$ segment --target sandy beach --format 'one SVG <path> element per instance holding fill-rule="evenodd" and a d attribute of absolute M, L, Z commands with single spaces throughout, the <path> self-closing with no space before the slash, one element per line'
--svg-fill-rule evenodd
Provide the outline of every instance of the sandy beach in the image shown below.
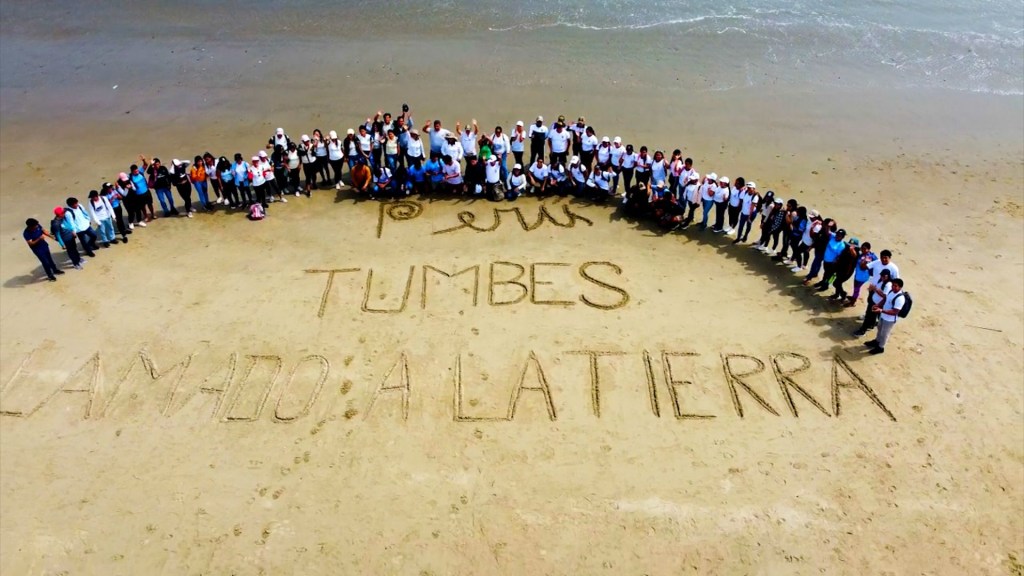
<path fill-rule="evenodd" d="M 696 68 L 677 82 L 666 62 L 606 56 L 602 43 L 573 30 L 562 45 L 538 35 L 494 49 L 492 33 L 407 34 L 398 42 L 349 37 L 238 34 L 226 39 L 188 19 L 152 39 L 136 24 L 119 40 L 67 24 L 45 35 L 21 6 L 5 7 L 0 69 L 0 204 L 0 572 L 7 574 L 1019 574 L 1024 560 L 1024 156 L 1023 97 L 955 90 L 784 84 L 717 90 L 715 71 Z M 384 204 L 330 189 L 273 206 L 260 224 L 223 211 L 187 219 L 162 218 L 49 285 L 21 237 L 25 217 L 46 219 L 54 206 L 114 178 L 141 153 L 164 158 L 256 152 L 278 125 L 295 137 L 315 129 L 344 131 L 381 107 L 394 112 L 409 101 L 417 123 L 477 119 L 487 128 L 533 118 L 584 115 L 599 131 L 654 148 L 681 148 L 699 171 L 745 177 L 834 217 L 853 235 L 893 252 L 916 303 L 883 357 L 869 357 L 851 335 L 860 309 L 840 309 L 801 285 L 794 274 L 726 237 L 689 231 L 667 234 L 600 206 L 568 199 L 523 199 L 513 205 L 425 197 Z M 471 212 L 484 233 L 460 225 L 459 212 Z M 557 77 L 536 73 L 568 60 L 573 64 Z"/>

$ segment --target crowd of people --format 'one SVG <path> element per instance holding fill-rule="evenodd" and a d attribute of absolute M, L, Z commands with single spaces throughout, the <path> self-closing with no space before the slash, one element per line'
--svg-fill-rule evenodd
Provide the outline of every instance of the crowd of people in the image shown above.
<path fill-rule="evenodd" d="M 836 220 L 768 190 L 762 196 L 755 181 L 696 172 L 693 161 L 675 149 L 671 155 L 623 143 L 621 136 L 599 138 L 582 115 L 572 124 L 562 115 L 548 125 L 540 115 L 528 126 L 519 120 L 507 134 L 501 125 L 482 133 L 475 119 L 450 131 L 437 119 L 417 129 L 407 104 L 397 117 L 380 111 L 341 138 L 333 129 L 325 136 L 319 128 L 295 140 L 279 127 L 264 147 L 248 159 L 236 152 L 231 159 L 206 152 L 190 161 L 174 159 L 169 166 L 143 155 L 114 181 L 89 192 L 85 205 L 72 196 L 55 209 L 47 230 L 37 219 L 27 219 L 24 237 L 51 282 L 64 273 L 51 257 L 47 237 L 66 250 L 71 267 L 79 270 L 100 248 L 130 241 L 128 236 L 159 218 L 154 209 L 154 191 L 163 217 L 192 217 L 199 210 L 242 211 L 251 221 L 266 219 L 270 203 L 287 203 L 289 195 L 310 197 L 315 189 L 351 187 L 354 193 L 375 199 L 423 195 L 467 196 L 495 201 L 515 201 L 521 196 L 572 196 L 600 203 L 616 202 L 627 217 L 650 220 L 666 230 L 696 229 L 735 237 L 733 244 L 752 242 L 750 246 L 804 276 L 802 283 L 820 292 L 835 290 L 829 298 L 846 307 L 856 306 L 863 290 L 867 304 L 854 335 L 860 337 L 877 326 L 876 337 L 865 343 L 872 354 L 882 354 L 897 320 L 908 315 L 912 302 L 889 249 L 875 253 L 870 243 L 850 237 Z M 176 190 L 181 202 L 179 210 L 171 189 Z M 845 288 L 852 278 L 852 294 Z"/>

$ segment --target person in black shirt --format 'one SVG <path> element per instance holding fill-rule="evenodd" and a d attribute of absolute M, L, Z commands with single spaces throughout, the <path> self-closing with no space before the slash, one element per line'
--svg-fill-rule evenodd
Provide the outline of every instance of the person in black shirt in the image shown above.
<path fill-rule="evenodd" d="M 171 180 L 184 203 L 185 213 L 187 217 L 192 218 L 192 214 L 195 210 L 192 207 L 192 186 L 188 177 L 187 162 L 183 162 L 175 158 L 172 162 L 173 170 L 171 173 Z"/>
<path fill-rule="evenodd" d="M 174 201 L 170 191 L 171 185 L 171 180 L 170 173 L 166 167 L 162 165 L 159 158 L 153 158 L 151 165 L 145 157 L 139 156 L 143 164 L 143 169 L 147 175 L 148 183 L 150 187 L 156 191 L 158 199 L 165 217 L 172 215 L 178 216 L 179 214 L 174 205 Z"/>
<path fill-rule="evenodd" d="M 480 162 L 475 154 L 466 154 L 467 165 L 465 171 L 464 177 L 469 193 L 474 195 L 478 195 L 482 194 L 485 186 L 486 177 L 484 164 Z"/>

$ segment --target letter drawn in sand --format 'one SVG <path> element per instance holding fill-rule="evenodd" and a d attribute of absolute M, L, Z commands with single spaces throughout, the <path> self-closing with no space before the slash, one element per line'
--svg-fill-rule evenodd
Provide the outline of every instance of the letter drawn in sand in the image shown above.
<path fill-rule="evenodd" d="M 406 282 L 405 288 L 400 305 L 394 309 L 379 309 L 370 307 L 369 302 L 372 291 L 373 279 L 373 269 L 371 268 L 368 272 L 364 297 L 361 308 L 363 312 L 378 313 L 396 314 L 404 311 L 408 302 L 415 272 L 415 266 L 410 266 Z"/>
<path fill-rule="evenodd" d="M 839 417 L 841 408 L 840 397 L 840 388 L 858 389 L 864 393 L 877 407 L 883 411 L 890 420 L 896 422 L 897 420 L 890 410 L 883 404 L 878 396 L 856 372 L 839 356 L 835 355 L 833 358 L 832 381 L 832 400 L 835 416 Z M 844 372 L 852 382 L 844 382 L 840 380 L 840 371 Z"/>
<path fill-rule="evenodd" d="M 94 411 L 98 394 L 102 379 L 100 353 L 96 352 L 64 380 L 62 384 L 28 412 L 7 412 L 7 415 L 30 417 L 51 401 L 60 393 L 75 394 L 84 394 L 86 401 L 85 408 L 82 414 L 82 419 L 89 419 L 96 415 Z M 84 387 L 74 385 L 82 376 L 86 376 L 88 384 Z"/>
<path fill-rule="evenodd" d="M 224 414 L 223 421 L 254 421 L 258 419 L 262 412 L 272 389 L 283 367 L 282 357 L 275 355 L 245 355 L 250 361 L 247 369 L 238 385 L 233 397 Z M 272 365 L 272 372 L 262 392 L 256 397 L 255 408 L 251 415 L 234 415 L 235 409 L 241 400 L 246 390 L 247 385 L 257 365 L 265 361 Z"/>
<path fill-rule="evenodd" d="M 239 355 L 236 351 L 229 355 L 226 370 L 222 368 L 215 371 L 203 379 L 198 386 L 186 392 L 182 391 L 184 379 L 178 378 L 175 385 L 170 394 L 166 405 L 163 414 L 168 417 L 176 414 L 189 404 L 198 393 L 217 395 L 216 401 L 210 413 L 210 417 L 216 417 L 223 403 L 225 393 L 230 386 L 235 374 Z M 220 380 L 220 387 L 212 387 L 209 383 Z M 223 373 L 223 378 L 219 377 Z"/>
<path fill-rule="evenodd" d="M 488 301 L 490 305 L 495 306 L 510 305 L 518 303 L 524 300 L 527 296 L 529 292 L 527 285 L 519 281 L 522 278 L 526 271 L 525 267 L 519 264 L 510 262 L 499 261 L 491 263 L 489 271 L 489 290 Z M 510 300 L 496 300 L 495 287 L 500 285 L 512 285 L 518 287 L 520 294 L 516 297 Z M 495 280 L 495 271 L 498 266 L 511 267 L 517 269 L 517 273 L 512 279 L 506 280 Z"/>
<path fill-rule="evenodd" d="M 674 414 L 677 419 L 708 419 L 715 418 L 715 415 L 710 415 L 690 413 L 683 413 L 679 396 L 678 386 L 687 385 L 692 385 L 694 382 L 687 380 L 678 380 L 673 376 L 671 358 L 694 357 L 699 355 L 697 353 L 689 352 L 674 352 L 662 351 L 662 360 L 664 376 L 667 388 L 672 401 Z"/>
<path fill-rule="evenodd" d="M 324 356 L 313 354 L 302 358 L 291 371 L 284 385 L 274 409 L 273 418 L 274 422 L 290 422 L 308 414 L 310 410 L 317 400 L 326 382 L 330 369 L 330 363 Z M 319 373 L 316 381 L 306 401 L 298 412 L 293 414 L 285 414 L 282 410 L 282 404 L 289 390 L 297 372 L 302 364 L 313 360 L 319 364 Z"/>
<path fill-rule="evenodd" d="M 622 268 L 613 263 L 609 262 L 594 261 L 582 264 L 579 269 L 579 273 L 582 278 L 604 289 L 619 295 L 618 300 L 607 303 L 602 303 L 589 298 L 585 295 L 580 295 L 580 300 L 585 304 L 594 308 L 605 310 L 611 310 L 624 307 L 630 300 L 629 294 L 623 289 L 600 279 L 596 278 L 587 271 L 594 266 L 601 266 L 610 268 L 617 275 L 622 275 Z"/>
<path fill-rule="evenodd" d="M 307 273 L 324 273 L 328 274 L 326 284 L 322 296 L 317 316 L 321 318 L 324 316 L 326 309 L 335 274 L 339 273 L 356 272 L 361 270 L 358 268 L 346 268 L 344 269 L 308 269 L 304 271 Z"/>
<path fill-rule="evenodd" d="M 416 201 L 410 200 L 397 200 L 388 202 L 381 202 L 379 206 L 379 211 L 376 235 L 378 239 L 382 237 L 382 233 L 384 225 L 385 217 L 393 221 L 407 221 L 419 217 L 422 213 L 422 204 Z"/>
<path fill-rule="evenodd" d="M 457 422 L 471 422 L 506 421 L 510 418 L 506 416 L 496 417 L 489 417 L 467 416 L 464 413 L 463 391 L 462 368 L 461 353 L 456 355 L 453 373 L 454 380 L 453 401 L 453 419 Z"/>
<path fill-rule="evenodd" d="M 6 394 L 14 385 L 18 378 L 24 374 L 27 366 L 35 354 L 42 346 L 40 346 L 27 353 L 22 361 L 11 376 L 0 389 L 0 400 L 7 398 Z M 26 415 L 23 411 L 4 408 L 0 408 L 0 415 L 19 417 L 25 417 Z"/>
<path fill-rule="evenodd" d="M 530 264 L 530 286 L 529 291 L 532 304 L 539 304 L 559 306 L 571 306 L 575 305 L 575 301 L 559 300 L 555 299 L 551 300 L 543 299 L 539 299 L 537 295 L 537 286 L 543 285 L 547 287 L 556 283 L 538 279 L 538 268 L 546 266 L 551 267 L 566 267 L 571 265 L 567 263 L 555 262 L 539 262 Z"/>
<path fill-rule="evenodd" d="M 826 416 L 832 417 L 830 413 L 808 392 L 793 380 L 792 376 L 798 373 L 803 372 L 810 368 L 811 362 L 807 357 L 793 353 L 786 352 L 770 356 L 770 360 L 776 378 L 783 393 L 784 398 L 793 416 L 800 417 L 791 394 L 791 389 L 796 391 Z M 787 358 L 792 358 L 801 361 L 800 366 L 788 370 L 784 369 L 779 361 Z"/>
<path fill-rule="evenodd" d="M 625 352 L 588 350 L 580 350 L 578 351 L 569 351 L 568 354 L 579 355 L 586 355 L 589 359 L 589 366 L 591 386 L 591 393 L 592 409 L 595 417 L 601 418 L 601 405 L 600 376 L 598 358 L 605 356 L 615 356 L 624 355 Z"/>
<path fill-rule="evenodd" d="M 454 278 L 468 272 L 473 271 L 472 305 L 477 307 L 478 303 L 480 276 L 480 265 L 471 266 L 458 272 L 454 272 L 450 274 L 445 271 L 429 265 L 424 265 L 423 268 L 421 297 L 420 301 L 421 309 L 426 309 L 427 297 L 428 272 L 434 272 L 449 279 Z"/>
<path fill-rule="evenodd" d="M 546 377 L 535 353 L 531 351 L 520 377 L 511 394 L 508 416 L 508 420 L 514 420 L 517 411 L 518 403 L 524 390 L 541 392 L 544 398 L 547 411 L 551 421 L 555 421 L 557 417 L 550 390 Z M 533 386 L 526 386 L 525 383 L 531 364 L 535 369 L 537 384 Z"/>
<path fill-rule="evenodd" d="M 144 375 L 149 377 L 148 382 L 143 376 L 142 392 L 147 392 L 157 382 L 173 375 L 165 401 L 159 411 L 163 415 L 168 415 L 171 404 L 196 354 L 190 353 L 182 359 L 165 370 L 161 370 L 146 348 L 141 348 L 131 361 L 123 372 L 103 410 L 103 415 L 106 416 L 121 408 L 123 404 L 132 402 L 140 399 L 140 393 L 136 391 L 125 397 L 122 393 L 127 383 L 136 381 L 132 377 L 135 366 L 141 366 Z M 119 398 L 124 399 L 118 403 Z"/>
<path fill-rule="evenodd" d="M 651 408 L 652 412 L 655 416 L 660 418 L 660 409 L 657 392 L 657 387 L 650 353 L 645 349 L 642 354 L 646 377 Z"/>
<path fill-rule="evenodd" d="M 737 390 L 737 385 L 747 392 L 761 407 L 775 416 L 779 416 L 778 412 L 768 404 L 766 400 L 755 392 L 743 379 L 750 376 L 758 374 L 764 371 L 765 367 L 764 363 L 755 357 L 741 354 L 722 354 L 723 368 L 735 410 L 740 418 L 744 418 L 744 411 Z M 732 365 L 732 360 L 741 359 L 753 362 L 756 367 L 752 370 L 737 374 Z"/>
<path fill-rule="evenodd" d="M 397 362 L 388 370 L 380 384 L 375 391 L 367 408 L 364 419 L 369 418 L 371 412 L 379 397 L 386 392 L 400 391 L 402 396 L 401 401 L 401 405 L 402 421 L 408 421 L 411 392 L 411 386 L 409 369 L 407 355 L 403 352 Z M 399 382 L 397 385 L 389 385 L 388 382 L 397 367 L 399 370 L 398 376 Z"/>

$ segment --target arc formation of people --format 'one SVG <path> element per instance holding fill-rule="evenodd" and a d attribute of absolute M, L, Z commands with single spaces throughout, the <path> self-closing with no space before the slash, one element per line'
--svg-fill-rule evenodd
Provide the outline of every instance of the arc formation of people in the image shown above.
<path fill-rule="evenodd" d="M 26 220 L 25 239 L 51 282 L 64 273 L 51 256 L 47 238 L 66 251 L 70 266 L 78 271 L 100 248 L 130 241 L 128 236 L 164 217 L 192 218 L 198 210 L 240 212 L 254 222 L 266 218 L 271 203 L 287 203 L 289 195 L 310 197 L 316 189 L 344 187 L 346 177 L 355 194 L 382 199 L 411 196 L 465 196 L 513 203 L 521 196 L 572 196 L 598 203 L 615 203 L 628 218 L 651 220 L 665 230 L 696 229 L 735 237 L 733 244 L 747 244 L 804 276 L 803 283 L 822 293 L 832 288 L 831 301 L 853 308 L 864 292 L 866 305 L 853 336 L 862 337 L 877 327 L 874 338 L 864 343 L 871 354 L 882 354 L 897 320 L 908 316 L 912 302 L 889 249 L 876 253 L 870 243 L 851 238 L 836 220 L 769 190 L 762 195 L 755 181 L 696 171 L 693 161 L 675 149 L 668 158 L 663 151 L 624 143 L 621 137 L 602 136 L 581 116 L 571 125 L 562 115 L 550 125 L 539 115 L 530 125 L 518 120 L 507 133 L 501 125 L 484 133 L 475 119 L 450 131 L 437 119 L 417 129 L 407 104 L 397 116 L 379 111 L 344 136 L 315 129 L 295 140 L 279 127 L 261 150 L 252 155 L 215 156 L 208 151 L 188 161 L 173 159 L 170 164 L 142 155 L 114 180 L 89 193 L 84 202 L 72 197 L 56 208 L 47 228 L 34 218 Z M 154 192 L 161 209 L 159 217 L 154 208 Z M 176 191 L 182 204 L 177 204 L 171 190 Z M 852 294 L 845 288 L 852 279 Z"/>

